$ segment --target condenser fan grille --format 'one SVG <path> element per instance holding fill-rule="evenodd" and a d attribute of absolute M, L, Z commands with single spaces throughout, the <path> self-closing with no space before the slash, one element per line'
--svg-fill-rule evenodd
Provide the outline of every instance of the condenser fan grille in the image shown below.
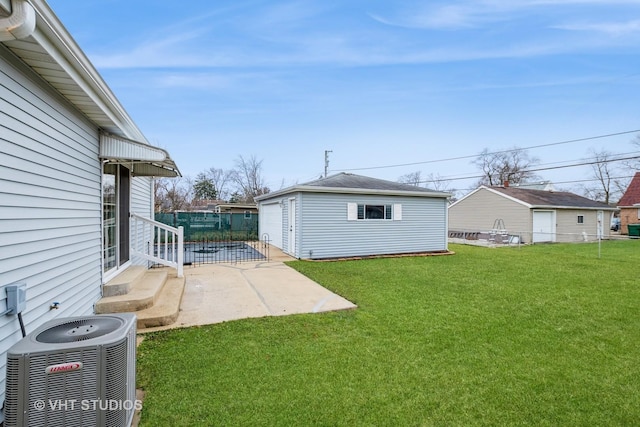
<path fill-rule="evenodd" d="M 65 343 L 83 341 L 103 336 L 115 331 L 123 325 L 123 321 L 117 317 L 96 317 L 71 321 L 54 326 L 38 334 L 35 338 L 36 341 L 42 343 Z"/>

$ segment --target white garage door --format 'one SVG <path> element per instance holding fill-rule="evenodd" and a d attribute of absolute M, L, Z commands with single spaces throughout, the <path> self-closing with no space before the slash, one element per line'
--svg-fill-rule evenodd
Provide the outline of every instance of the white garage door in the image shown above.
<path fill-rule="evenodd" d="M 533 243 L 540 242 L 555 242 L 555 211 L 533 211 Z"/>
<path fill-rule="evenodd" d="M 281 249 L 282 249 L 282 209 L 280 203 L 272 203 L 270 204 L 261 204 L 259 214 L 259 228 L 260 238 L 263 239 L 263 235 L 267 233 L 271 244 Z"/>

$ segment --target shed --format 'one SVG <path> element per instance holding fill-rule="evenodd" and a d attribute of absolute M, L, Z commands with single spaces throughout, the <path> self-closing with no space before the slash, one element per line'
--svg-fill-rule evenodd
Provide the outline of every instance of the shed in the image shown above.
<path fill-rule="evenodd" d="M 447 251 L 447 208 L 449 193 L 435 191 L 415 186 L 348 173 L 334 175 L 284 189 L 257 197 L 259 216 L 259 232 L 261 236 L 267 235 L 272 244 L 298 259 L 329 259 L 333 258 Z"/>
<path fill-rule="evenodd" d="M 17 282 L 26 283 L 26 306 L 23 315 L 26 330 L 31 331 L 52 318 L 94 314 L 94 305 L 101 297 L 103 283 L 133 265 L 147 266 L 147 261 L 131 253 L 132 227 L 129 222 L 131 213 L 150 220 L 153 213 L 153 176 L 179 176 L 179 170 L 166 151 L 150 145 L 102 78 L 44 0 L 0 0 L 0 175 L 0 311 L 6 306 L 5 285 Z M 0 316 L 0 402 L 4 398 L 6 350 L 22 337 L 15 316 Z M 54 301 L 60 303 L 54 311 L 50 308 Z"/>
<path fill-rule="evenodd" d="M 624 193 L 618 203 L 618 207 L 620 211 L 620 232 L 623 234 L 628 234 L 628 224 L 640 224 L 640 172 L 636 172 Z"/>
<path fill-rule="evenodd" d="M 588 199 L 570 192 L 540 190 L 506 186 L 481 186 L 449 206 L 449 228 L 451 233 L 474 232 L 491 232 L 499 223 L 510 236 L 518 236 L 519 241 L 523 243 L 556 242 L 575 242 L 609 237 L 609 226 L 612 214 L 617 210 L 606 204 Z"/>

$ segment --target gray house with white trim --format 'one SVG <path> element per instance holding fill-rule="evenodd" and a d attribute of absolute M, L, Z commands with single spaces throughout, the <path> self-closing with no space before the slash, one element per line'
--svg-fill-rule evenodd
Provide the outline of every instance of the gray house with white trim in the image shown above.
<path fill-rule="evenodd" d="M 22 313 L 27 333 L 52 318 L 94 314 L 94 304 L 102 297 L 102 284 L 133 265 L 147 266 L 147 260 L 133 253 L 133 239 L 148 242 L 150 232 L 142 233 L 130 224 L 130 215 L 138 215 L 142 220 L 153 218 L 153 176 L 178 177 L 179 171 L 167 152 L 148 143 L 115 96 L 44 0 L 0 0 L 0 312 L 6 307 L 5 285 L 17 282 L 26 283 L 26 308 Z M 4 400 L 6 351 L 22 337 L 16 316 L 0 316 L 0 402 Z"/>
<path fill-rule="evenodd" d="M 257 197 L 259 216 L 259 232 L 262 237 L 268 236 L 272 244 L 298 259 L 322 259 L 447 251 L 447 209 L 449 194 L 410 185 L 346 173 L 340 173 L 335 175 L 298 185 Z"/>

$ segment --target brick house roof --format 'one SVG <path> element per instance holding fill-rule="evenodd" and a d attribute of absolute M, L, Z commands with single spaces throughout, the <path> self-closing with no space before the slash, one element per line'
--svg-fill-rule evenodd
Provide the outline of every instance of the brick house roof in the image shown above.
<path fill-rule="evenodd" d="M 640 172 L 636 172 L 633 178 L 624 194 L 618 203 L 618 207 L 630 207 L 636 204 L 640 203 Z"/>

